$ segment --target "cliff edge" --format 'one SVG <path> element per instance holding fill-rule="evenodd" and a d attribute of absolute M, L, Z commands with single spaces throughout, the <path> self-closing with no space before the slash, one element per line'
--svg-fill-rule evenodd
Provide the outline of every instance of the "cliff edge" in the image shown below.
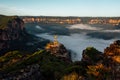
<path fill-rule="evenodd" d="M 0 51 L 2 52 L 6 51 L 11 48 L 15 48 L 15 47 L 19 46 L 19 42 L 26 39 L 25 36 L 26 38 L 27 34 L 24 27 L 24 23 L 19 17 L 15 16 L 0 16 Z"/>

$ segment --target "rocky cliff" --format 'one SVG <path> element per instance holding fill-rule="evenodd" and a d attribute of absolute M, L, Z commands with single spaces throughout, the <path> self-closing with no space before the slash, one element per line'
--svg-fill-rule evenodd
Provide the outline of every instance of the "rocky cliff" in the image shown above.
<path fill-rule="evenodd" d="M 3 19 L 0 19 L 1 23 L 0 21 L 0 39 L 1 41 L 12 40 L 20 39 L 21 37 L 21 35 L 24 31 L 24 22 L 18 17 L 8 17 L 5 16 L 1 17 Z"/>
<path fill-rule="evenodd" d="M 8 16 L 10 17 L 6 16 L 0 16 L 0 50 L 6 49 L 10 48 L 12 42 L 18 41 L 23 39 L 23 38 L 26 34 L 24 28 L 24 22 L 18 17 L 12 17 Z"/>
<path fill-rule="evenodd" d="M 57 57 L 70 61 L 71 61 L 70 56 L 70 52 L 66 49 L 64 45 L 58 42 L 58 41 L 54 36 L 54 41 L 47 44 L 45 48 L 46 50 L 47 51 L 51 53 L 51 54 L 56 56 Z"/>
<path fill-rule="evenodd" d="M 111 68 L 112 72 L 111 71 L 112 75 L 111 78 L 114 80 L 119 80 L 120 78 L 120 40 L 118 40 L 113 43 L 108 47 L 104 50 L 105 60 L 105 65 Z"/>

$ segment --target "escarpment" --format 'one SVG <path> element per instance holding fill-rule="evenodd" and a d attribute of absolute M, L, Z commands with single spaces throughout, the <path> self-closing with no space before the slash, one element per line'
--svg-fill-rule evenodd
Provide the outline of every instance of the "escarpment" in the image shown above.
<path fill-rule="evenodd" d="M 7 16 L 0 16 L 0 51 L 5 51 L 11 48 L 15 48 L 17 45 L 19 48 L 19 42 L 21 45 L 20 41 L 26 40 L 27 36 L 27 32 L 26 32 L 24 27 L 24 23 L 19 17 L 15 17 L 11 16 L 13 17 Z"/>

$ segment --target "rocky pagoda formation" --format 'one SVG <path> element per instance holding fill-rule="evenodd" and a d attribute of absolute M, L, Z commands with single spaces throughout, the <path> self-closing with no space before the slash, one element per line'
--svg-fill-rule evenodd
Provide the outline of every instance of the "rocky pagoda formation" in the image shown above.
<path fill-rule="evenodd" d="M 112 72 L 112 78 L 111 76 L 112 80 L 119 80 L 120 78 L 120 40 L 118 40 L 116 41 L 104 50 L 105 60 L 105 62 L 106 66 L 110 67 L 112 71 L 111 74 Z"/>
<path fill-rule="evenodd" d="M 13 44 L 11 43 L 15 43 L 17 41 L 23 40 L 23 39 L 26 34 L 24 27 L 24 23 L 19 17 L 11 16 L 0 16 L 0 52 L 2 50 L 6 50 L 11 47 L 12 47 Z"/>
<path fill-rule="evenodd" d="M 6 23 L 2 23 L 2 22 L 0 23 L 1 25 L 0 25 L 0 40 L 6 41 L 5 40 L 15 40 L 15 39 L 20 39 L 21 34 L 23 32 L 23 29 L 24 29 L 24 22 L 19 18 L 18 17 L 10 17 L 10 18 L 6 16 L 5 17 L 2 17 L 3 19 L 8 19 L 8 20 L 6 20 Z M 1 21 L 2 21 L 2 20 Z"/>
<path fill-rule="evenodd" d="M 56 56 L 59 57 L 65 58 L 69 59 L 70 58 L 70 54 L 68 50 L 64 47 L 64 45 L 58 42 L 57 37 L 58 36 L 54 36 L 54 41 L 47 44 L 45 48 L 46 50 L 47 51 Z"/>

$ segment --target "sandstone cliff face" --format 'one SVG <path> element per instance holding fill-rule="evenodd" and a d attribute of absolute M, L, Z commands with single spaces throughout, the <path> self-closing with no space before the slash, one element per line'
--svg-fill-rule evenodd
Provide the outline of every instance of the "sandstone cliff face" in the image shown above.
<path fill-rule="evenodd" d="M 11 42 L 14 42 L 16 40 L 21 40 L 25 34 L 24 28 L 23 24 L 24 26 L 24 22 L 20 19 L 21 18 L 15 17 L 9 20 L 5 21 L 3 20 L 5 19 L 1 20 L 1 21 L 3 21 L 3 23 L 1 22 L 0 24 L 0 50 L 4 49 L 8 49 L 11 45 Z M 4 26 L 5 27 L 1 27 L 3 24 Z M 4 23 L 5 22 L 7 23 Z"/>
<path fill-rule="evenodd" d="M 16 17 L 17 18 L 13 18 L 13 19 L 8 21 L 7 24 L 6 24 L 4 29 L 0 29 L 0 40 L 4 41 L 7 40 L 11 40 L 20 39 L 20 36 L 24 28 L 24 26 L 23 28 L 24 23 L 20 18 Z"/>
<path fill-rule="evenodd" d="M 70 57 L 70 52 L 66 49 L 64 45 L 60 43 L 56 40 L 54 40 L 54 41 L 47 44 L 45 48 L 46 50 L 57 57 L 59 57 L 66 60 L 70 61 L 71 60 Z"/>
<path fill-rule="evenodd" d="M 115 80 L 119 80 L 120 78 L 120 40 L 118 40 L 116 41 L 108 47 L 106 48 L 104 52 L 105 58 L 106 61 L 105 61 L 108 67 L 111 67 L 112 73 L 112 79 Z"/>

